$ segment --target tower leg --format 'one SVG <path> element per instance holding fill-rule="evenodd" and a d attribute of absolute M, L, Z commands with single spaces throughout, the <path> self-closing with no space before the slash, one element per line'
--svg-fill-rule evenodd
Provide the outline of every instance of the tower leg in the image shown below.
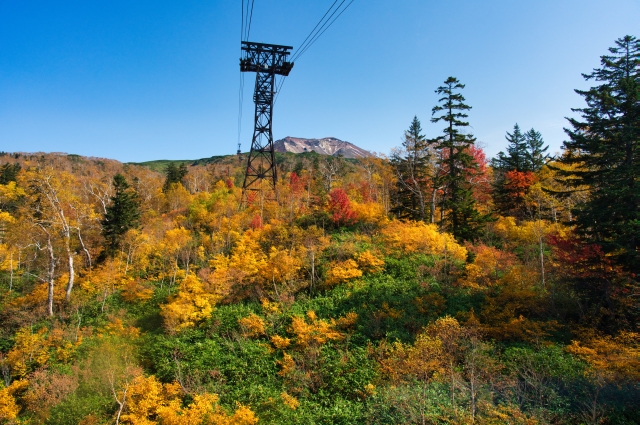
<path fill-rule="evenodd" d="M 272 194 L 276 195 L 277 172 L 273 140 L 272 127 L 275 74 L 267 72 L 257 72 L 254 96 L 255 109 L 254 128 L 251 149 L 249 154 L 243 188 L 243 196 L 247 196 L 247 191 L 257 191 L 263 189 L 262 184 L 268 184 Z"/>

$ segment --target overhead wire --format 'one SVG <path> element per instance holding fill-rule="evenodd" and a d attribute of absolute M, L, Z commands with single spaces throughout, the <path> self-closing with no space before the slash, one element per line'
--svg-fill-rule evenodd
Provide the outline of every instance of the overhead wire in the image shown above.
<path fill-rule="evenodd" d="M 249 41 L 248 40 L 250 36 L 250 32 L 252 20 L 253 11 L 254 7 L 254 0 L 251 0 L 251 10 L 249 16 L 249 24 L 247 28 L 247 36 L 245 40 Z M 248 3 L 247 4 L 248 6 Z"/>
<path fill-rule="evenodd" d="M 343 0 L 334 10 L 334 7 L 339 0 L 335 0 L 315 26 L 303 41 L 298 49 L 291 58 L 289 62 L 294 62 L 300 58 L 333 24 L 355 0 L 352 0 L 341 10 L 342 5 L 348 0 Z M 277 88 L 274 103 L 275 104 L 284 84 L 285 78 L 281 77 L 279 84 L 276 84 Z M 339 11 L 341 12 L 332 20 L 333 16 Z"/>
<path fill-rule="evenodd" d="M 238 151 L 240 151 L 241 143 L 242 116 L 243 108 L 243 100 L 244 78 L 244 74 L 240 70 L 239 81 L 238 110 L 238 127 L 237 131 L 238 135 Z M 247 27 L 247 19 L 245 13 L 245 0 L 242 0 L 241 15 L 241 26 L 240 41 L 242 42 L 245 37 L 245 27 Z M 249 3 L 248 5 L 249 0 L 247 0 L 247 12 L 249 12 Z"/>
<path fill-rule="evenodd" d="M 333 20 L 329 24 L 323 31 L 318 33 L 313 39 L 308 42 L 306 47 L 302 51 L 298 51 L 295 56 L 295 60 L 299 59 L 320 37 L 325 32 L 330 28 L 333 24 L 347 9 L 355 0 L 351 0 Z M 343 0 L 339 7 L 334 12 L 331 16 L 332 16 L 346 0 Z M 331 19 L 331 17 L 328 18 Z"/>
<path fill-rule="evenodd" d="M 334 6 L 338 1 L 339 0 L 335 0 L 334 2 L 323 16 L 318 22 L 316 25 L 307 36 L 300 45 L 300 48 L 302 48 L 307 40 L 309 39 L 317 28 L 323 21 L 328 13 L 332 10 Z M 292 60 L 293 62 L 293 57 Z"/>

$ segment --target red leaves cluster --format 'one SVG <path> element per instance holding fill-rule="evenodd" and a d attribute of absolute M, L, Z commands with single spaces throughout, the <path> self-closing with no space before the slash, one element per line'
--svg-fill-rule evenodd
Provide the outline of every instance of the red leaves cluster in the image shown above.
<path fill-rule="evenodd" d="M 290 180 L 289 184 L 292 193 L 297 194 L 301 193 L 303 191 L 305 187 L 305 183 L 296 172 L 292 172 L 290 175 Z"/>
<path fill-rule="evenodd" d="M 250 227 L 254 230 L 262 228 L 262 219 L 260 215 L 256 214 L 250 223 Z"/>
<path fill-rule="evenodd" d="M 536 180 L 536 175 L 532 172 L 521 172 L 514 170 L 505 173 L 505 187 L 512 197 L 519 199 L 525 196 L 529 188 Z"/>
<path fill-rule="evenodd" d="M 339 226 L 352 224 L 355 220 L 356 214 L 351 208 L 350 201 L 346 192 L 340 188 L 335 188 L 329 194 L 329 210 L 332 214 L 332 219 L 335 224 Z"/>

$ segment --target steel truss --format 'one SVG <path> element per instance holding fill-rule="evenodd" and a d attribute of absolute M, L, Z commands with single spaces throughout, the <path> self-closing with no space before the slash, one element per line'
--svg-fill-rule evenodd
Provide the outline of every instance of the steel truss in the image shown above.
<path fill-rule="evenodd" d="M 249 154 L 243 188 L 243 198 L 247 191 L 259 191 L 263 189 L 262 182 L 266 181 L 274 197 L 276 196 L 277 173 L 272 131 L 273 108 L 275 81 L 275 75 L 288 76 L 293 66 L 293 62 L 286 62 L 292 47 L 242 41 L 242 57 L 240 61 L 240 68 L 242 72 L 256 72 L 256 81 L 254 95 L 255 110 L 254 127 L 251 149 Z"/>

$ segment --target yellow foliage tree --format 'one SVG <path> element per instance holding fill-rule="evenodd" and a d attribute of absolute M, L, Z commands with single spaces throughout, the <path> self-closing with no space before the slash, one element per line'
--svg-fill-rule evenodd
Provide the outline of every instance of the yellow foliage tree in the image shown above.
<path fill-rule="evenodd" d="M 12 423 L 17 417 L 20 412 L 20 407 L 17 403 L 15 397 L 16 393 L 23 390 L 27 387 L 28 383 L 26 380 L 17 380 L 7 387 L 3 388 L 0 388 L 0 423 Z"/>
<path fill-rule="evenodd" d="M 393 251 L 400 251 L 403 253 L 420 253 L 443 256 L 459 261 L 464 261 L 467 256 L 467 250 L 456 242 L 454 238 L 451 234 L 439 232 L 437 226 L 433 224 L 426 224 L 422 222 L 405 222 L 394 220 L 385 226 L 381 232 L 384 237 L 387 246 Z"/>
<path fill-rule="evenodd" d="M 331 263 L 329 270 L 327 272 L 326 283 L 330 285 L 335 285 L 356 278 L 360 277 L 364 274 L 359 268 L 357 263 L 352 258 L 344 261 Z"/>
<path fill-rule="evenodd" d="M 350 205 L 351 209 L 355 214 L 355 220 L 360 223 L 365 224 L 373 224 L 371 225 L 383 224 L 389 221 L 384 208 L 382 204 L 373 202 L 363 203 L 359 203 L 352 201 Z"/>
<path fill-rule="evenodd" d="M 318 346 L 323 344 L 330 340 L 337 340 L 341 339 L 345 336 L 335 329 L 335 321 L 331 323 L 323 319 L 319 319 L 314 311 L 308 311 L 307 316 L 308 322 L 304 317 L 298 316 L 294 316 L 291 323 L 290 332 L 295 334 L 297 343 L 300 347 Z"/>
<path fill-rule="evenodd" d="M 373 274 L 380 272 L 384 269 L 384 260 L 375 255 L 368 250 L 367 250 L 357 255 L 357 264 L 364 272 Z"/>
<path fill-rule="evenodd" d="M 276 248 L 272 246 L 268 256 L 259 266 L 259 273 L 265 285 L 273 286 L 275 292 L 279 297 L 279 292 L 277 286 L 277 282 L 286 286 L 299 275 L 302 264 L 301 255 L 293 255 L 290 251 Z"/>
<path fill-rule="evenodd" d="M 184 329 L 196 326 L 198 323 L 210 317 L 215 305 L 220 298 L 218 294 L 206 290 L 202 282 L 194 274 L 190 274 L 180 283 L 178 293 L 170 299 L 168 303 L 161 307 L 161 313 L 164 319 L 166 328 L 171 332 L 177 332 Z"/>
<path fill-rule="evenodd" d="M 139 425 L 151 425 L 159 423 L 166 425 L 255 425 L 258 421 L 257 417 L 248 407 L 240 405 L 233 414 L 229 415 L 218 404 L 218 395 L 206 393 L 193 395 L 191 403 L 185 406 L 182 399 L 183 391 L 178 383 L 163 384 L 154 376 L 138 376 L 127 389 L 126 398 L 127 402 L 123 413 L 119 418 L 122 424 Z"/>
<path fill-rule="evenodd" d="M 229 288 L 232 293 L 241 298 L 245 296 L 254 286 L 259 284 L 260 276 L 260 271 L 266 267 L 266 257 L 262 251 L 258 243 L 259 231 L 247 230 L 236 243 L 228 257 L 222 254 L 217 255 L 210 261 L 210 265 L 214 268 L 213 278 L 222 283 Z"/>
<path fill-rule="evenodd" d="M 256 337 L 265 334 L 265 323 L 263 319 L 259 316 L 253 313 L 247 317 L 237 320 L 243 329 L 244 336 L 249 337 Z"/>

